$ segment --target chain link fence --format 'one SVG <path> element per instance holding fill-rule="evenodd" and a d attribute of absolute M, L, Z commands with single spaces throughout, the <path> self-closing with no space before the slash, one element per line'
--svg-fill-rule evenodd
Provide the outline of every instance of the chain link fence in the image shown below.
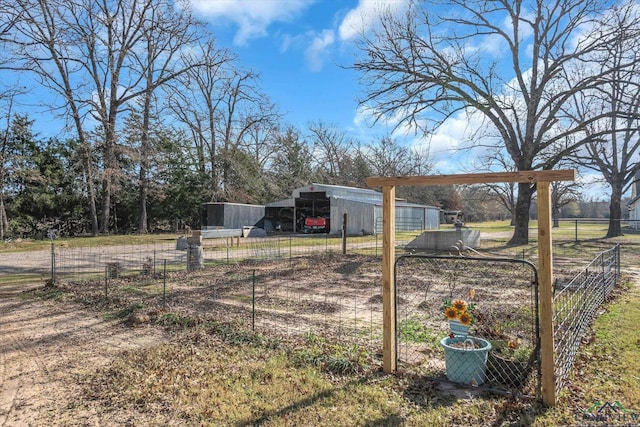
<path fill-rule="evenodd" d="M 415 255 L 399 257 L 396 264 L 397 353 L 400 369 L 414 371 L 439 380 L 446 378 L 454 382 L 488 388 L 506 393 L 539 395 L 539 345 L 537 297 L 537 271 L 529 262 L 513 259 Z M 445 316 L 445 309 L 457 300 L 466 302 L 473 323 L 468 332 L 456 332 Z"/>

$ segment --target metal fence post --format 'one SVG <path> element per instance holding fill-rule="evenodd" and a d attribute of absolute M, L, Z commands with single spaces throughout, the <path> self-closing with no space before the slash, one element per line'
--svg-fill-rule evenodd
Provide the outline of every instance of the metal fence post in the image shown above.
<path fill-rule="evenodd" d="M 376 258 L 378 254 L 378 235 L 379 234 L 375 233 L 375 254 Z"/>
<path fill-rule="evenodd" d="M 255 268 L 252 273 L 252 331 L 255 330 L 255 280 L 256 282 Z"/>
<path fill-rule="evenodd" d="M 342 253 L 344 256 L 347 252 L 347 214 L 346 211 L 343 215 L 342 234 Z"/>
<path fill-rule="evenodd" d="M 51 241 L 51 285 L 55 285 L 56 283 L 56 268 L 55 249 L 55 245 L 53 241 Z"/>
<path fill-rule="evenodd" d="M 165 258 L 163 268 L 163 306 L 166 306 L 166 276 L 167 278 L 166 271 L 167 265 L 167 261 Z"/>

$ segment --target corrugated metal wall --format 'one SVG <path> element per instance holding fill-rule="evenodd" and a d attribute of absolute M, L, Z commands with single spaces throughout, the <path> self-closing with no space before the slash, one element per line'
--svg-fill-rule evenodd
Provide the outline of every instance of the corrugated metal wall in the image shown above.
<path fill-rule="evenodd" d="M 440 222 L 440 209 L 435 207 L 403 204 L 396 205 L 396 231 L 432 230 L 439 230 Z M 383 217 L 382 205 L 376 205 L 375 212 L 375 229 L 378 234 L 382 231 Z"/>
<path fill-rule="evenodd" d="M 347 235 L 356 235 L 361 233 L 368 234 L 373 234 L 375 225 L 374 218 L 374 204 L 332 197 L 330 198 L 331 208 L 331 234 L 341 234 L 342 230 L 343 218 L 345 211 L 347 214 Z"/>
<path fill-rule="evenodd" d="M 221 227 L 227 229 L 240 229 L 245 226 L 260 226 L 265 214 L 265 207 L 260 205 L 253 205 L 229 203 L 209 203 L 204 204 L 207 215 L 207 219 L 203 228 L 209 227 L 214 228 Z"/>

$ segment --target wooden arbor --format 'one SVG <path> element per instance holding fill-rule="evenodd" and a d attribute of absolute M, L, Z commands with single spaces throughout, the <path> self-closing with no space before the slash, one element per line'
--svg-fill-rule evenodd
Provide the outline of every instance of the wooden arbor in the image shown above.
<path fill-rule="evenodd" d="M 532 171 L 426 176 L 388 177 L 369 177 L 366 184 L 371 187 L 383 187 L 383 259 L 382 282 L 383 312 L 383 368 L 386 373 L 396 372 L 397 368 L 395 323 L 396 319 L 395 306 L 392 300 L 395 294 L 394 270 L 395 266 L 395 186 L 414 186 L 491 183 L 501 182 L 522 183 L 536 183 L 538 196 L 538 237 L 539 311 L 540 325 L 542 392 L 543 401 L 550 405 L 555 405 L 554 343 L 553 336 L 553 292 L 551 198 L 550 183 L 554 181 L 575 181 L 575 170 L 546 171 Z"/>

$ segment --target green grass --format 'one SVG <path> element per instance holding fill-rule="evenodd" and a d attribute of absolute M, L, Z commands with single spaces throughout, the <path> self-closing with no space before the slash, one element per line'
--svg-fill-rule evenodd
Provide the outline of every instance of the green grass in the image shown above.
<path fill-rule="evenodd" d="M 398 339 L 403 342 L 426 343 L 430 343 L 436 345 L 441 337 L 439 337 L 437 332 L 432 329 L 427 327 L 420 322 L 419 319 L 414 319 L 412 318 L 403 320 L 398 323 Z"/>
<path fill-rule="evenodd" d="M 0 286 L 5 285 L 30 285 L 35 283 L 39 283 L 44 284 L 50 276 L 48 273 L 47 275 L 40 273 L 33 274 L 25 273 L 20 274 L 6 274 L 0 275 Z"/>
<path fill-rule="evenodd" d="M 54 240 L 55 246 L 60 247 L 76 248 L 81 247 L 93 247 L 123 245 L 129 245 L 150 244 L 159 241 L 174 241 L 178 236 L 174 234 L 153 234 L 137 235 L 133 234 L 131 235 L 117 235 L 90 237 L 61 238 Z M 0 253 L 7 252 L 17 252 L 39 250 L 49 249 L 51 244 L 51 240 L 16 239 L 9 242 L 4 242 L 0 243 Z"/>
<path fill-rule="evenodd" d="M 53 286 L 44 286 L 44 287 L 35 289 L 31 291 L 20 294 L 20 297 L 24 299 L 39 299 L 44 300 L 63 301 L 69 299 L 73 299 L 73 295 L 68 293 L 61 289 L 57 287 Z"/>
<path fill-rule="evenodd" d="M 606 312 L 599 316 L 594 323 L 589 345 L 582 346 L 572 372 L 568 387 L 560 394 L 556 408 L 540 416 L 535 425 L 539 426 L 554 425 L 571 425 L 581 420 L 584 412 L 595 402 L 618 402 L 636 415 L 640 414 L 640 339 L 637 332 L 638 324 L 640 324 L 640 285 L 631 285 L 631 290 L 618 297 L 614 302 L 606 307 Z M 640 417 L 632 424 L 637 426 Z"/>

